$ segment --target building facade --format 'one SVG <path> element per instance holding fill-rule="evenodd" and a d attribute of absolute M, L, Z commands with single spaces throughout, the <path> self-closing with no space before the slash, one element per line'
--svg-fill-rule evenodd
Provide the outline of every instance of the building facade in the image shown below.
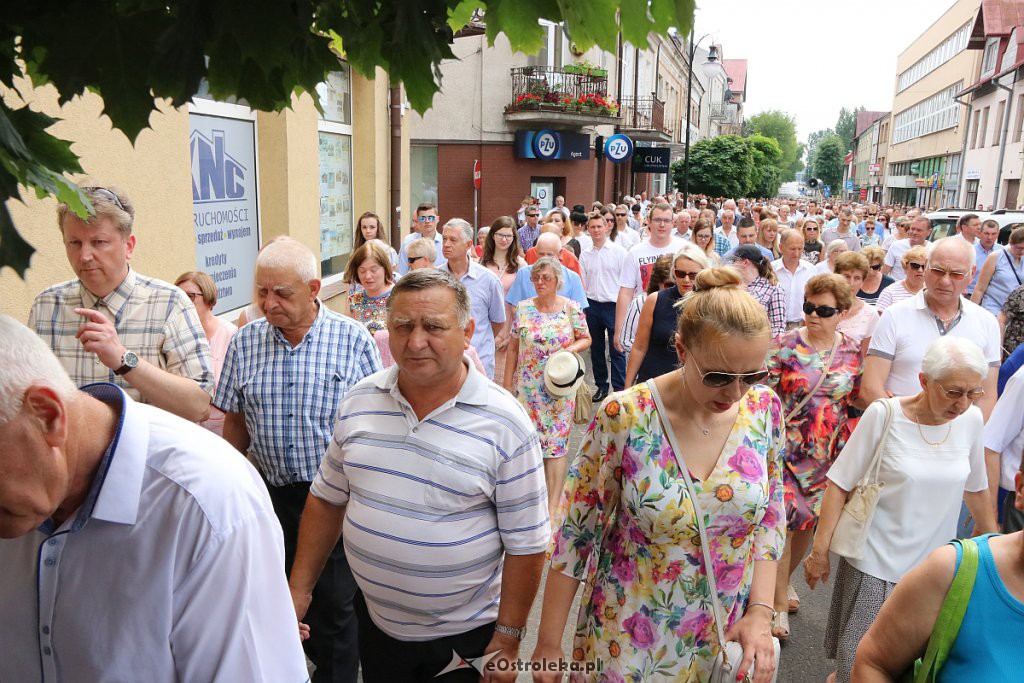
<path fill-rule="evenodd" d="M 954 203 L 960 178 L 962 151 L 966 128 L 966 108 L 956 97 L 974 80 L 981 58 L 977 51 L 967 49 L 980 0 L 959 0 L 899 54 L 886 162 L 884 202 L 926 207 L 950 206 Z"/>
<path fill-rule="evenodd" d="M 856 118 L 855 136 L 853 142 L 852 172 L 849 178 L 853 182 L 847 184 L 843 193 L 847 198 L 862 202 L 881 202 L 883 196 L 885 159 L 887 151 L 889 112 L 859 111 Z"/>

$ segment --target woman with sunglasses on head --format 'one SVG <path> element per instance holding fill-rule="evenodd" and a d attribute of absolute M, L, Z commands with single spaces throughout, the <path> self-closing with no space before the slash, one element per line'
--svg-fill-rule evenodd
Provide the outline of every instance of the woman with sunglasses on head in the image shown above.
<path fill-rule="evenodd" d="M 859 345 L 836 330 L 856 300 L 849 285 L 842 276 L 825 274 L 812 277 L 806 284 L 803 307 L 804 325 L 780 336 L 768 357 L 769 383 L 782 402 L 786 428 L 783 479 L 784 483 L 788 534 L 785 552 L 778 566 L 774 604 L 778 614 L 772 628 L 773 635 L 784 641 L 790 636 L 788 614 L 799 609 L 799 599 L 790 584 L 790 577 L 803 558 L 811 540 L 825 490 L 827 471 L 843 443 L 848 408 L 856 397 L 863 361 Z"/>
<path fill-rule="evenodd" d="M 743 281 L 733 268 L 710 268 L 697 274 L 696 289 L 680 312 L 675 347 L 683 367 L 610 396 L 600 408 L 573 463 L 562 498 L 563 524 L 555 533 L 534 660 L 562 661 L 562 635 L 579 583 L 584 583 L 572 654 L 576 663 L 603 661 L 600 681 L 707 680 L 721 649 L 717 627 L 743 646 L 743 661 L 730 663 L 744 673 L 754 664 L 753 682 L 768 683 L 776 665 L 770 631 L 776 563 L 782 552 L 785 523 L 782 480 L 783 427 L 780 400 L 762 383 L 772 331 L 763 307 L 744 290 Z M 535 673 L 534 681 L 561 681 L 561 672 Z M 596 676 L 575 672 L 571 681 L 592 680 Z M 710 574 L 702 547 L 711 555 Z"/>
<path fill-rule="evenodd" d="M 887 275 L 883 275 L 881 271 L 884 264 L 885 251 L 877 246 L 866 246 L 859 252 L 867 258 L 869 265 L 869 271 L 862 284 L 860 291 L 856 294 L 858 298 L 868 303 L 875 304 L 881 292 L 891 285 L 896 281 Z"/>
<path fill-rule="evenodd" d="M 627 362 L 625 386 L 630 386 L 671 371 L 678 366 L 679 360 L 675 352 L 674 338 L 676 331 L 679 306 L 692 291 L 699 272 L 709 267 L 710 263 L 706 256 L 696 244 L 687 242 L 673 257 L 673 267 L 674 285 L 647 296 L 640 314 L 636 333 Z"/>
<path fill-rule="evenodd" d="M 820 223 L 817 218 L 808 216 L 804 220 L 803 224 L 801 228 L 804 236 L 804 250 L 803 259 L 813 264 L 817 264 L 822 256 L 823 245 L 820 239 Z"/>
<path fill-rule="evenodd" d="M 928 250 L 926 246 L 918 246 L 907 250 L 903 255 L 901 260 L 906 275 L 904 279 L 896 282 L 882 291 L 878 297 L 876 306 L 880 312 L 897 302 L 911 298 L 924 288 L 928 257 Z"/>
<path fill-rule="evenodd" d="M 983 351 L 972 341 L 950 335 L 937 338 L 925 350 L 919 378 L 922 389 L 917 395 L 877 400 L 869 406 L 826 476 L 829 480 L 810 554 L 804 563 L 805 576 L 811 589 L 830 576 L 829 548 L 850 492 L 866 478 L 882 483 L 872 515 L 867 523 L 864 548 L 859 558 L 841 557 L 837 568 L 825 640 L 828 658 L 837 660 L 836 682 L 848 683 L 857 646 L 899 580 L 932 552 L 956 536 L 962 499 L 976 520 L 976 534 L 997 532 L 993 500 L 988 491 L 983 436 L 983 416 L 973 403 L 984 394 L 983 384 L 989 367 Z"/>

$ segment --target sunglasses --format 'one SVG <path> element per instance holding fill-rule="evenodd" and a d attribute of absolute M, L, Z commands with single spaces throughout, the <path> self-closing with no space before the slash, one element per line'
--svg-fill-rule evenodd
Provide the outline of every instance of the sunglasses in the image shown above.
<path fill-rule="evenodd" d="M 839 312 L 839 309 L 834 307 L 821 305 L 816 306 L 814 303 L 804 301 L 802 308 L 804 315 L 816 314 L 820 318 L 831 318 Z"/>
<path fill-rule="evenodd" d="M 948 389 L 943 386 L 944 385 L 938 384 L 947 398 L 951 400 L 959 400 L 965 396 L 973 401 L 985 396 L 985 392 L 984 388 L 977 388 L 965 391 L 960 389 Z"/>
<path fill-rule="evenodd" d="M 436 216 L 429 215 L 425 216 L 419 216 L 418 221 L 422 223 L 425 222 L 436 222 L 439 218 Z"/>
<path fill-rule="evenodd" d="M 805 231 L 812 232 L 816 232 L 820 229 L 819 228 L 815 226 L 809 226 L 805 228 Z"/>
<path fill-rule="evenodd" d="M 539 214 L 537 213 L 529 213 L 531 214 L 526 214 L 526 217 L 531 217 L 535 218 L 539 217 Z"/>
<path fill-rule="evenodd" d="M 93 186 L 95 187 L 86 187 L 80 188 L 86 193 L 95 194 L 116 204 L 116 205 L 121 211 L 125 211 L 123 204 L 115 193 L 105 188 Z"/>
<path fill-rule="evenodd" d="M 965 279 L 968 273 L 944 269 L 935 267 L 928 268 L 931 273 L 940 279 L 948 275 L 951 281 L 961 281 Z"/>
<path fill-rule="evenodd" d="M 921 271 L 925 270 L 926 266 L 925 264 L 915 262 L 911 262 L 906 265 L 909 269 L 916 271 Z"/>
<path fill-rule="evenodd" d="M 422 256 L 417 256 L 415 257 L 407 257 L 407 261 L 409 265 L 412 265 L 417 261 L 426 257 Z"/>
<path fill-rule="evenodd" d="M 626 217 L 629 215 L 626 213 L 616 213 L 615 216 L 618 217 Z"/>
<path fill-rule="evenodd" d="M 723 388 L 737 381 L 747 386 L 751 386 L 762 382 L 769 374 L 767 370 L 745 373 L 731 373 L 716 371 L 703 372 L 692 356 L 688 352 L 688 357 L 701 377 L 703 385 L 710 388 Z"/>
<path fill-rule="evenodd" d="M 698 271 L 693 272 L 689 272 L 676 269 L 674 272 L 675 278 L 677 281 L 685 279 L 689 279 L 691 281 L 695 281 L 699 273 Z"/>
<path fill-rule="evenodd" d="M 556 280 L 557 278 L 551 275 L 544 274 L 537 275 L 531 276 L 530 280 L 533 282 L 542 282 L 546 283 L 551 282 Z"/>
<path fill-rule="evenodd" d="M 870 266 L 871 269 L 876 271 L 880 271 L 882 267 L 881 263 L 877 264 L 875 264 Z"/>

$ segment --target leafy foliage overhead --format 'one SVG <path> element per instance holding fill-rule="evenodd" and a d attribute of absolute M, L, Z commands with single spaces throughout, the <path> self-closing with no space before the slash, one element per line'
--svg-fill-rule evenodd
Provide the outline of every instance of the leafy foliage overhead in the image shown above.
<path fill-rule="evenodd" d="M 841 108 L 835 128 L 835 133 L 840 138 L 843 145 L 844 153 L 850 151 L 852 147 L 853 138 L 856 131 L 856 123 L 857 113 L 865 110 L 865 106 L 860 106 L 849 110 L 844 107 Z"/>
<path fill-rule="evenodd" d="M 782 155 L 777 164 L 780 169 L 784 181 L 792 180 L 803 165 L 800 160 L 803 150 L 803 146 L 797 143 L 795 119 L 787 113 L 777 110 L 771 110 L 755 115 L 746 121 L 744 127 L 745 133 L 750 135 L 759 134 L 775 140 L 779 145 Z"/>
<path fill-rule="evenodd" d="M 538 19 L 565 23 L 574 43 L 583 50 L 595 45 L 613 52 L 619 31 L 627 42 L 645 46 L 650 32 L 665 33 L 672 27 L 685 35 L 692 23 L 696 0 L 428 0 L 382 2 L 375 0 L 33 0 L 5 3 L 0 25 L 0 84 L 15 90 L 15 79 L 26 74 L 34 85 L 53 84 L 62 104 L 87 91 L 100 94 L 113 125 L 134 141 L 147 125 L 158 98 L 180 107 L 190 101 L 205 80 L 214 99 L 244 98 L 255 110 L 278 111 L 290 105 L 293 93 L 310 92 L 337 66 L 339 53 L 360 73 L 372 79 L 378 66 L 387 72 L 393 82 L 401 82 L 414 109 L 424 113 L 441 86 L 439 64 L 452 57 L 452 36 L 475 19 L 483 21 L 491 44 L 503 32 L 514 49 L 533 54 L 543 47 L 545 32 Z M 5 202 L 18 196 L 19 184 L 33 189 L 40 196 L 53 194 L 84 218 L 90 208 L 85 197 L 63 174 L 82 172 L 69 143 L 45 132 L 55 121 L 25 108 L 14 109 L 0 99 L 0 267 L 11 266 L 23 277 L 34 249 L 16 232 Z"/>

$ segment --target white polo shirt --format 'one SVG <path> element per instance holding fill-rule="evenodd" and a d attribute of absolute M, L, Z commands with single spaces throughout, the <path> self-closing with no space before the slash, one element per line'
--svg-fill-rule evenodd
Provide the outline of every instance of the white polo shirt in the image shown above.
<path fill-rule="evenodd" d="M 619 278 L 621 274 L 623 263 L 627 257 L 627 251 L 620 245 L 606 239 L 604 245 L 599 248 L 593 245 L 581 252 L 579 259 L 588 299 L 599 302 L 616 302 L 619 291 Z"/>
<path fill-rule="evenodd" d="M 457 395 L 420 420 L 398 387 L 398 365 L 365 378 L 346 395 L 339 407 L 334 434 L 311 489 L 313 495 L 333 505 L 346 507 L 343 532 L 346 556 L 375 625 L 392 637 L 404 641 L 426 641 L 459 634 L 494 621 L 498 614 L 504 554 L 524 555 L 544 552 L 551 537 L 543 463 L 536 429 L 517 399 L 471 367 Z"/>
<path fill-rule="evenodd" d="M 1000 330 L 995 316 L 973 302 L 961 298 L 961 310 L 947 331 L 942 332 L 942 323 L 927 306 L 924 289 L 911 298 L 894 304 L 884 311 L 870 343 L 868 354 L 889 360 L 892 364 L 885 388 L 896 396 L 914 395 L 922 389 L 918 378 L 923 356 L 931 342 L 941 336 L 950 335 L 971 340 L 979 346 L 991 367 L 998 367 L 1001 361 Z"/>
<path fill-rule="evenodd" d="M 807 281 L 817 274 L 815 266 L 804 259 L 800 259 L 795 273 L 789 271 L 784 265 L 782 259 L 778 259 L 772 262 L 772 266 L 775 272 L 780 285 L 783 290 L 786 303 L 786 322 L 802 321 L 803 317 L 802 307 L 804 299 L 804 292 Z"/>
<path fill-rule="evenodd" d="M 197 425 L 156 408 L 134 402 L 112 384 L 92 384 L 83 391 L 119 410 L 121 422 L 83 505 L 58 528 L 50 520 L 25 536 L 0 541 L 0 681 L 140 681 L 299 682 L 309 680 L 285 574 L 283 536 L 266 488 L 253 466 L 221 438 Z"/>
<path fill-rule="evenodd" d="M 1021 465 L 1022 453 L 1024 453 L 1024 411 L 1021 406 L 1024 402 L 1024 367 L 1020 367 L 1008 380 L 985 426 L 984 435 L 985 448 L 1001 454 L 1001 461 L 1000 487 L 1010 491 L 1014 490 L 1014 478 Z"/>
<path fill-rule="evenodd" d="M 906 238 L 899 240 L 895 240 L 888 249 L 883 263 L 893 268 L 889 276 L 898 281 L 905 279 L 906 273 L 901 261 L 904 255 L 911 247 L 910 240 Z M 934 243 L 927 241 L 922 245 L 930 252 Z"/>

